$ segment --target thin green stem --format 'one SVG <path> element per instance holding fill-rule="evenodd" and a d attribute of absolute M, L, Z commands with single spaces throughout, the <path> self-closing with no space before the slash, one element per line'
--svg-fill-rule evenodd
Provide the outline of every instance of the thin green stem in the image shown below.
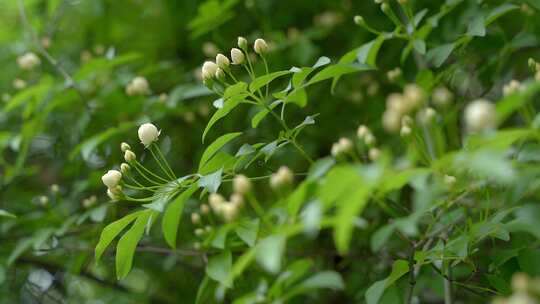
<path fill-rule="evenodd" d="M 171 174 L 174 178 L 175 179 L 177 179 L 176 174 L 175 176 L 174 172 L 170 166 L 161 150 L 157 144 L 154 144 L 158 154 L 161 158 L 163 162 Z"/>
<path fill-rule="evenodd" d="M 175 179 L 174 176 L 172 176 L 168 170 L 164 167 L 159 158 L 153 150 L 152 147 L 153 146 L 152 144 L 149 148 L 150 151 L 155 160 L 158 164 L 158 165 L 161 169 L 167 176 L 169 178 L 173 180 Z"/>
<path fill-rule="evenodd" d="M 157 185 L 164 185 L 164 183 L 161 183 L 147 176 L 141 169 L 141 168 L 149 173 L 162 180 L 166 182 L 168 182 L 168 181 L 158 176 L 151 172 L 139 163 L 136 161 L 133 162 L 134 166 L 132 166 L 141 176 L 149 182 L 154 184 Z"/>

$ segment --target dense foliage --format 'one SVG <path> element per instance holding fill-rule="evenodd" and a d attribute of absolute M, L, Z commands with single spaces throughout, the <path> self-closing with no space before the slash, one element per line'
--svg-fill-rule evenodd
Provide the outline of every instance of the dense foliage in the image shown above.
<path fill-rule="evenodd" d="M 538 96 L 540 92 L 540 2 L 536 0 L 497 1 L 467 0 L 286 1 L 272 0 L 139 1 L 5 0 L 0 8 L 0 94 L 0 303 L 474 303 L 540 304 L 540 121 Z"/>

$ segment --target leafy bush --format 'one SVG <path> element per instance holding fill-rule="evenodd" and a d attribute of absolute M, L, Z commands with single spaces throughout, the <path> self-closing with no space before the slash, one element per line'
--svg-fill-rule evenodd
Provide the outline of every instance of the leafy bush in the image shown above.
<path fill-rule="evenodd" d="M 0 48 L 2 103 L 0 107 L 0 240 L 0 303 L 405 303 L 537 303 L 540 299 L 540 156 L 540 117 L 537 113 L 540 84 L 538 1 L 415 0 L 337 1 L 239 1 L 235 0 L 177 1 L 16 1 L 5 2 L 1 14 Z"/>

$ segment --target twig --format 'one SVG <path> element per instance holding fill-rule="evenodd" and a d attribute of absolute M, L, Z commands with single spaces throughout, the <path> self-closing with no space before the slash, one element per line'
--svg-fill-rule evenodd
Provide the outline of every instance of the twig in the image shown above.
<path fill-rule="evenodd" d="M 414 257 L 416 249 L 416 244 L 413 244 L 410 251 L 409 256 L 409 284 L 407 290 L 405 302 L 407 304 L 411 304 L 414 292 L 414 290 L 416 283 L 415 262 Z"/>

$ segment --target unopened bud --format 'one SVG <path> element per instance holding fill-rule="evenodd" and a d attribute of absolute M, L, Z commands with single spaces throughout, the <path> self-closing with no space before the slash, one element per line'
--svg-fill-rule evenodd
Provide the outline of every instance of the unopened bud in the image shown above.
<path fill-rule="evenodd" d="M 219 68 L 218 67 L 215 73 L 215 75 L 216 79 L 220 79 L 220 80 L 225 78 L 225 73 L 223 69 Z"/>
<path fill-rule="evenodd" d="M 126 150 L 124 153 L 124 158 L 127 163 L 129 163 L 133 162 L 136 158 L 136 157 L 135 153 L 130 150 Z"/>
<path fill-rule="evenodd" d="M 210 61 L 206 61 L 203 65 L 201 70 L 202 76 L 203 79 L 206 80 L 210 79 L 214 77 L 218 68 L 218 67 L 214 62 Z"/>
<path fill-rule="evenodd" d="M 245 38 L 240 36 L 237 40 L 237 44 L 240 49 L 246 50 L 247 48 L 248 42 Z"/>
<path fill-rule="evenodd" d="M 125 174 L 130 171 L 131 167 L 126 163 L 122 163 L 120 166 L 120 170 L 122 174 Z"/>
<path fill-rule="evenodd" d="M 357 137 L 361 139 L 364 139 L 366 135 L 371 133 L 368 127 L 364 125 L 360 125 L 357 130 Z"/>
<path fill-rule="evenodd" d="M 464 117 L 466 126 L 468 131 L 475 132 L 479 132 L 481 131 L 495 128 L 496 124 L 496 113 L 495 106 L 489 101 L 482 99 L 469 103 L 465 109 Z"/>
<path fill-rule="evenodd" d="M 353 19 L 355 24 L 361 26 L 363 26 L 365 23 L 365 21 L 363 17 L 359 15 L 355 15 Z"/>
<path fill-rule="evenodd" d="M 405 125 L 401 127 L 400 134 L 403 137 L 407 137 L 411 134 L 412 130 L 411 129 L 408 125 Z"/>
<path fill-rule="evenodd" d="M 294 178 L 292 171 L 287 167 L 285 166 L 281 166 L 276 173 L 272 174 L 271 178 L 270 179 L 270 186 L 274 189 L 276 189 L 292 183 Z"/>
<path fill-rule="evenodd" d="M 200 210 L 202 214 L 208 214 L 210 212 L 210 208 L 207 204 L 203 204 L 200 206 Z"/>
<path fill-rule="evenodd" d="M 260 55 L 264 55 L 268 50 L 268 46 L 265 40 L 260 38 L 259 38 L 255 40 L 254 45 L 254 52 Z"/>
<path fill-rule="evenodd" d="M 236 175 L 233 181 L 233 186 L 234 192 L 238 193 L 243 195 L 247 193 L 251 190 L 251 181 L 244 175 Z"/>
<path fill-rule="evenodd" d="M 220 69 L 225 69 L 229 66 L 230 62 L 230 60 L 224 55 L 220 53 L 216 55 L 216 63 Z"/>
<path fill-rule="evenodd" d="M 231 56 L 232 64 L 237 65 L 243 64 L 245 61 L 245 56 L 243 52 L 240 49 L 236 48 L 232 48 L 231 51 Z"/>
<path fill-rule="evenodd" d="M 371 161 L 375 161 L 379 159 L 380 155 L 380 150 L 376 148 L 370 148 L 368 152 L 368 156 Z"/>
<path fill-rule="evenodd" d="M 191 220 L 193 224 L 199 224 L 201 222 L 201 218 L 199 214 L 197 213 L 191 213 Z"/>
<path fill-rule="evenodd" d="M 126 152 L 127 150 L 131 150 L 131 149 L 130 145 L 124 142 L 122 142 L 121 145 L 121 150 L 122 152 Z"/>

